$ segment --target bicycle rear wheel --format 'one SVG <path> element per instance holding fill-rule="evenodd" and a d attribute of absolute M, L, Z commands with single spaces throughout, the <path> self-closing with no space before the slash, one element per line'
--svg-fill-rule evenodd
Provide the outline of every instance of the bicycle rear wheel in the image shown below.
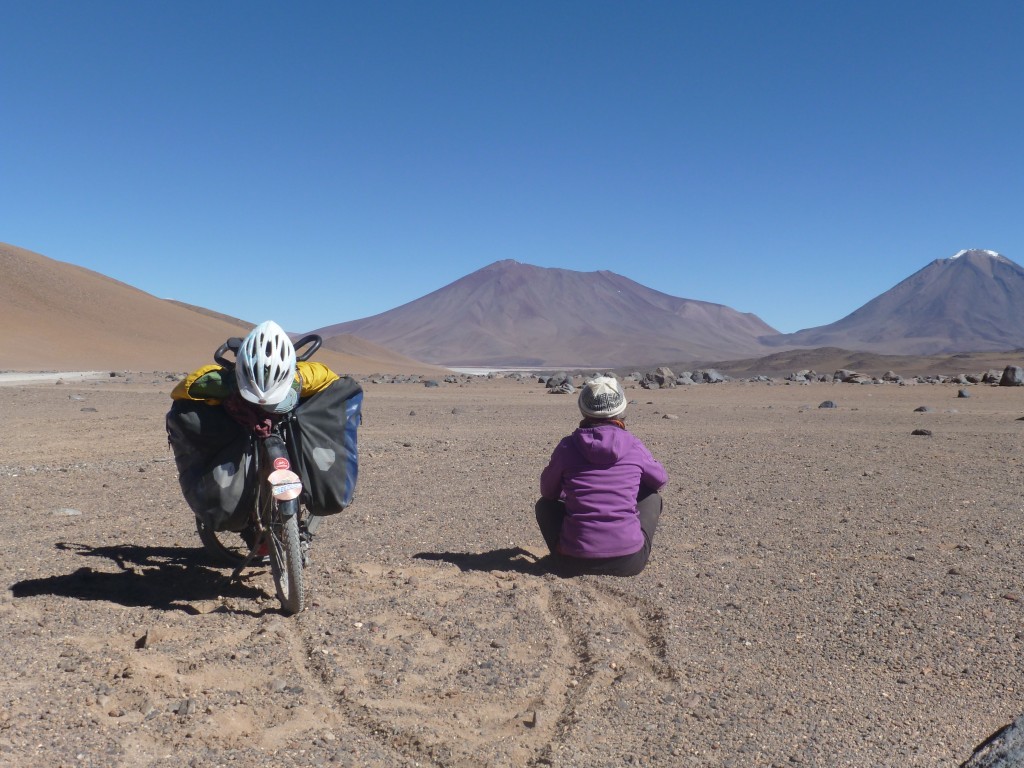
<path fill-rule="evenodd" d="M 304 607 L 303 561 L 298 520 L 298 501 L 271 502 L 270 523 L 267 528 L 271 569 L 278 598 L 284 611 L 293 614 L 301 612 Z"/>
<path fill-rule="evenodd" d="M 249 546 L 238 532 L 218 532 L 211 528 L 197 515 L 195 519 L 196 529 L 200 539 L 206 551 L 217 564 L 229 567 L 236 567 L 244 562 L 249 551 Z"/>

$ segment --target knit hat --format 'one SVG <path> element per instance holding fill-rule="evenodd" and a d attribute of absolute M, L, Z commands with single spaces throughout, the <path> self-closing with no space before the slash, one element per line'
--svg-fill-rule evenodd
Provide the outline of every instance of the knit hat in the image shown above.
<path fill-rule="evenodd" d="M 626 399 L 621 385 L 617 379 L 611 377 L 601 376 L 586 382 L 582 387 L 578 402 L 581 413 L 586 417 L 602 419 L 610 419 L 620 416 L 626 409 Z"/>

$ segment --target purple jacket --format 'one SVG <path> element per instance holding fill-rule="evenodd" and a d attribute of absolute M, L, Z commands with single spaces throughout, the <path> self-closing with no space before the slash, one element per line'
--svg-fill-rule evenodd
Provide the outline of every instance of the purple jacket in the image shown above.
<path fill-rule="evenodd" d="M 543 498 L 564 500 L 566 511 L 559 542 L 559 550 L 566 555 L 583 558 L 615 557 L 635 553 L 645 545 L 637 511 L 637 496 L 642 486 L 657 491 L 667 482 L 667 473 L 639 438 L 614 424 L 591 427 L 581 427 L 558 444 L 540 478 L 540 491 Z"/>

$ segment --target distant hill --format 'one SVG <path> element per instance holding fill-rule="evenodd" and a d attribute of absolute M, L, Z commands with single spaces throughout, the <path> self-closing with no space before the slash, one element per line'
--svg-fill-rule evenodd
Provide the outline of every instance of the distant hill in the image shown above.
<path fill-rule="evenodd" d="M 161 370 L 183 372 L 212 361 L 213 352 L 228 336 L 244 336 L 252 325 L 212 311 L 162 299 L 89 270 L 0 242 L 0 371 L 136 370 L 143 371 Z M 385 372 L 414 372 L 431 368 L 364 341 L 346 346 L 343 340 L 326 346 L 316 357 L 340 372 L 358 373 Z"/>
<path fill-rule="evenodd" d="M 443 367 L 513 367 L 621 368 L 655 365 L 716 366 L 733 375 L 787 373 L 805 368 L 827 373 L 842 367 L 869 372 L 972 372 L 1019 363 L 1024 343 L 1024 268 L 993 251 L 969 250 L 932 263 L 846 317 L 829 325 L 781 335 L 757 317 L 722 305 L 670 296 L 608 271 L 584 272 L 536 267 L 508 260 L 497 262 L 410 303 L 375 316 L 318 329 L 326 342 L 317 357 L 341 373 L 433 373 Z M 212 359 L 212 352 L 226 337 L 244 335 L 252 324 L 208 309 L 161 299 L 100 274 L 0 242 L 0 370 L 187 370 Z"/>
<path fill-rule="evenodd" d="M 609 271 L 585 272 L 538 267 L 506 259 L 490 265 L 414 301 L 375 316 L 320 328 L 323 337 L 351 334 L 424 361 L 449 366 L 545 366 L 552 365 L 609 367 L 673 360 L 720 359 L 753 355 L 772 350 L 757 338 L 778 333 L 755 315 L 742 313 L 722 305 L 669 296 Z"/>
<path fill-rule="evenodd" d="M 171 299 L 165 299 L 170 303 L 201 314 L 227 322 L 227 323 L 241 327 L 251 328 L 255 326 L 256 322 L 244 320 L 209 309 L 184 302 Z"/>
<path fill-rule="evenodd" d="M 773 347 L 833 347 L 886 354 L 922 355 L 1024 348 L 1024 268 L 1000 254 L 985 250 L 965 250 L 950 258 L 935 261 L 847 316 L 833 323 L 788 334 L 767 335 L 760 338 L 763 343 Z"/>

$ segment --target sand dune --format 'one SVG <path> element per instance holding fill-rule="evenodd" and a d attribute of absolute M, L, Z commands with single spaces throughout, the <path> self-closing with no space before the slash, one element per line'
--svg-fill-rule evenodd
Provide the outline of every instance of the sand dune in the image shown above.
<path fill-rule="evenodd" d="M 212 353 L 227 337 L 244 335 L 252 324 L 214 312 L 159 298 L 95 272 L 10 245 L 0 244 L 0 328 L 0 370 L 148 370 L 185 371 L 212 360 Z M 370 343 L 339 340 L 316 356 L 336 370 L 348 372 L 410 372 L 432 368 Z"/>

